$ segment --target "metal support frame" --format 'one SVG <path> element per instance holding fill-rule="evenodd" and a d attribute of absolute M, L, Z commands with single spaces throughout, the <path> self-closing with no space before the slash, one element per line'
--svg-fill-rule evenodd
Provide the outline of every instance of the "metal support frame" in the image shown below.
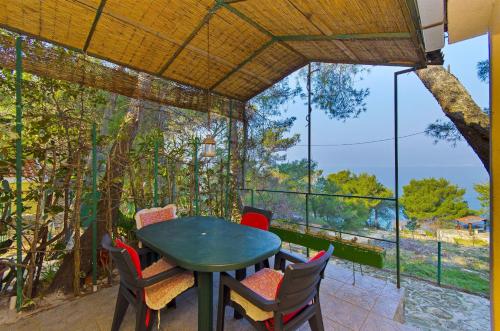
<path fill-rule="evenodd" d="M 441 257 L 442 253 L 442 242 L 440 241 L 438 241 L 437 252 L 438 256 L 437 257 L 437 282 L 439 286 L 441 286 L 441 282 L 442 266 L 442 261 Z"/>
<path fill-rule="evenodd" d="M 244 112 L 243 115 L 243 127 L 242 158 L 241 166 L 242 184 L 242 188 L 245 189 L 246 185 L 246 169 L 247 157 L 248 131 L 248 120 L 246 116 L 246 112 Z"/>
<path fill-rule="evenodd" d="M 260 54 L 266 49 L 274 43 L 274 39 L 270 39 L 259 47 L 259 48 L 249 55 L 245 60 L 238 64 L 238 65 L 228 72 L 209 88 L 210 90 L 211 91 L 218 87 L 218 86 L 228 78 L 238 71 L 244 66 L 251 61 Z"/>
<path fill-rule="evenodd" d="M 216 0 L 216 3 L 210 8 L 208 12 L 182 44 L 161 68 L 158 73 L 159 76 L 162 76 L 165 72 L 176 59 L 178 56 L 185 48 L 194 38 L 203 27 L 210 19 L 215 13 L 218 10 L 222 7 L 222 3 Z"/>
<path fill-rule="evenodd" d="M 194 145 L 193 159 L 194 161 L 194 199 L 195 211 L 195 215 L 199 215 L 200 210 L 199 209 L 199 165 L 198 154 L 199 138 L 195 136 Z"/>
<path fill-rule="evenodd" d="M 153 204 L 154 208 L 159 206 L 158 195 L 158 172 L 159 152 L 159 145 L 157 140 L 155 138 L 154 147 L 154 161 L 153 170 L 154 174 L 153 191 Z"/>
<path fill-rule="evenodd" d="M 308 98 L 308 109 L 306 119 L 308 130 L 308 156 L 307 160 L 308 164 L 308 181 L 307 185 L 306 204 L 306 232 L 309 232 L 309 205 L 310 195 L 312 192 L 312 170 L 311 135 L 311 115 L 312 111 L 311 94 L 312 93 L 311 86 L 311 77 L 312 73 L 311 68 L 311 63 L 309 63 L 308 66 L 307 84 Z M 309 248 L 306 249 L 307 256 L 309 256 Z"/>
<path fill-rule="evenodd" d="M 231 213 L 230 208 L 231 210 L 230 187 L 230 179 L 231 171 L 230 173 L 231 159 L 231 155 L 232 121 L 232 117 L 231 119 L 233 105 L 233 101 L 231 99 L 229 110 L 230 114 L 229 117 L 227 137 L 228 141 L 227 144 L 227 160 L 226 173 L 226 177 L 225 208 L 225 218 L 231 220 Z"/>
<path fill-rule="evenodd" d="M 415 71 L 415 68 L 411 68 L 409 69 L 402 70 L 394 73 L 394 159 L 395 175 L 394 179 L 395 187 L 395 201 L 396 235 L 396 266 L 397 288 L 400 288 L 401 284 L 401 274 L 400 251 L 400 216 L 399 193 L 399 141 L 398 112 L 398 75 L 409 73 Z"/>
<path fill-rule="evenodd" d="M 82 49 L 84 53 L 85 53 L 90 45 L 90 43 L 94 34 L 97 24 L 102 14 L 105 5 L 107 0 L 101 0 L 101 1 L 97 10 L 96 15 L 92 24 L 91 28 L 87 37 L 84 45 Z"/>
<path fill-rule="evenodd" d="M 93 291 L 97 290 L 96 285 L 97 287 L 97 207 L 98 203 L 97 182 L 97 174 L 98 170 L 97 165 L 97 128 L 96 123 L 93 123 L 92 128 L 92 275 Z"/>
<path fill-rule="evenodd" d="M 22 132 L 23 128 L 22 121 L 22 113 L 23 109 L 22 102 L 22 74 L 23 70 L 22 61 L 22 38 L 17 36 L 16 41 L 16 98 L 16 131 L 17 135 L 16 144 L 16 246 L 17 250 L 16 283 L 16 307 L 18 312 L 21 308 L 23 300 L 23 278 L 22 255 L 22 214 L 23 210 L 22 187 L 23 163 Z"/>

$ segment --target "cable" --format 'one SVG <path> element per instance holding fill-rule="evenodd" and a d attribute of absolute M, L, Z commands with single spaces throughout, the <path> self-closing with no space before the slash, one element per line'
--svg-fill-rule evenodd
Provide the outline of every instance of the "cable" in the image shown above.
<path fill-rule="evenodd" d="M 382 139 L 366 141 L 351 143 L 331 144 L 311 144 L 311 146 L 316 147 L 328 147 L 347 146 L 358 145 L 369 144 L 388 141 L 394 140 L 394 138 L 385 138 L 383 139 Z M 420 131 L 422 132 L 418 132 L 402 136 L 399 136 L 398 139 L 402 139 L 422 134 L 426 133 L 428 131 Z M 307 147 L 309 145 L 295 145 L 291 147 L 299 147 L 299 146 L 303 147 Z"/>

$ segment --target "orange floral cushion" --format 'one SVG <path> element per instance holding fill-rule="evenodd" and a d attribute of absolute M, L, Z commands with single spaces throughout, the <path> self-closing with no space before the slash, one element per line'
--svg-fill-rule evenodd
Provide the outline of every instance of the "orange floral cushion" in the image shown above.
<path fill-rule="evenodd" d="M 252 275 L 244 279 L 241 283 L 267 300 L 274 300 L 278 285 L 283 277 L 283 272 L 272 269 L 265 268 Z M 249 317 L 256 321 L 264 321 L 273 317 L 273 312 L 264 311 L 254 305 L 234 291 L 231 291 L 231 300 L 241 306 Z"/>
<path fill-rule="evenodd" d="M 145 300 L 146 304 L 150 309 L 159 310 L 165 307 L 166 305 L 180 294 L 194 285 L 194 277 L 192 272 L 187 271 L 168 278 L 160 282 L 145 288 Z M 174 267 L 174 266 L 164 259 L 161 259 L 143 270 L 143 277 L 148 278 Z"/>
<path fill-rule="evenodd" d="M 156 208 L 144 209 L 140 211 L 136 214 L 136 224 L 138 229 L 146 226 L 164 221 L 170 220 L 176 218 L 176 205 L 171 204 L 161 208 Z"/>

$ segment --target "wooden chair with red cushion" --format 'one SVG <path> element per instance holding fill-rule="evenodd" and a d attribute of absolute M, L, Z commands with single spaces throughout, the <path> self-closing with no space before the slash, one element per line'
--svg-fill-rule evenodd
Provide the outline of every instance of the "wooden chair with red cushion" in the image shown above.
<path fill-rule="evenodd" d="M 131 305 L 136 309 L 136 331 L 148 330 L 152 329 L 157 312 L 165 307 L 170 303 L 179 295 L 194 285 L 194 278 L 193 273 L 182 268 L 171 265 L 166 260 L 161 259 L 144 269 L 141 265 L 141 253 L 143 253 L 148 249 L 142 249 L 138 252 L 132 247 L 117 239 L 114 245 L 109 235 L 105 234 L 101 242 L 102 247 L 108 251 L 118 270 L 120 275 L 120 283 L 111 330 L 118 331 L 125 315 L 128 306 Z"/>
<path fill-rule="evenodd" d="M 322 251 L 312 258 L 308 260 L 298 256 L 282 251 L 276 255 L 274 269 L 265 268 L 250 276 L 240 282 L 225 272 L 220 275 L 219 300 L 217 320 L 217 331 L 223 331 L 224 327 L 225 309 L 227 305 L 231 306 L 246 318 L 257 330 L 272 331 L 297 330 L 308 321 L 312 331 L 324 331 L 319 297 L 320 283 L 324 275 L 325 269 L 334 249 L 331 244 L 327 251 Z M 292 262 L 287 267 L 287 261 Z"/>

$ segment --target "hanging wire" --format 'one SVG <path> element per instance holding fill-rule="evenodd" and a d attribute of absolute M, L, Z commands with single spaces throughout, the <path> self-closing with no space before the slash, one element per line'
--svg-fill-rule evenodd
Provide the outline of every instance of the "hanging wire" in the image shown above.
<path fill-rule="evenodd" d="M 351 143 L 329 144 L 311 144 L 311 146 L 320 147 L 330 147 L 345 146 L 360 145 L 369 144 L 394 140 L 393 136 L 392 138 L 387 138 L 374 140 L 364 141 Z M 427 132 L 428 131 L 422 131 L 410 134 L 401 136 L 398 137 L 398 139 L 408 138 L 414 136 L 423 134 Z M 295 145 L 292 147 L 305 147 L 309 145 L 300 144 L 302 145 Z"/>
<path fill-rule="evenodd" d="M 210 88 L 209 90 L 210 80 L 210 18 L 208 18 L 207 21 L 207 109 L 208 125 L 208 129 L 209 131 L 211 126 L 210 105 Z"/>

